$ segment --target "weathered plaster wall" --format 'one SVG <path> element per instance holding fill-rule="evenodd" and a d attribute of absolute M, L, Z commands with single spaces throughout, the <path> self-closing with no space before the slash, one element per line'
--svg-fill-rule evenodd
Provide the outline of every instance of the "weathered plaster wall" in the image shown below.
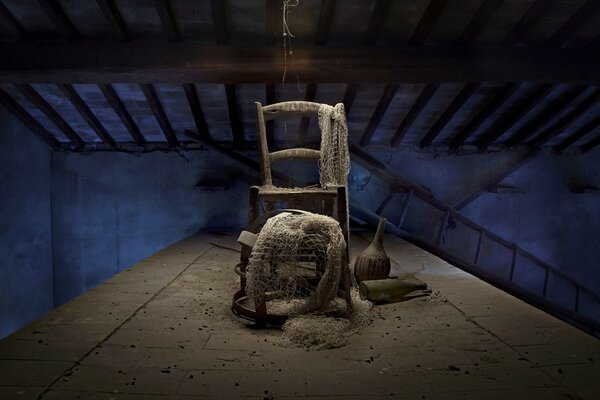
<path fill-rule="evenodd" d="M 54 307 L 53 294 L 51 205 L 51 153 L 47 145 L 32 135 L 25 127 L 3 108 L 0 108 L 0 186 L 0 339 L 25 324 L 37 318 Z"/>
<path fill-rule="evenodd" d="M 248 185 L 239 181 L 225 191 L 206 192 L 193 188 L 199 182 L 230 182 L 227 162 L 208 151 L 187 152 L 183 157 L 176 153 L 149 153 L 138 156 L 122 153 L 98 153 L 90 155 L 56 154 L 53 159 L 53 212 L 56 303 L 61 304 L 107 279 L 116 273 L 172 243 L 203 229 L 222 230 L 238 229 L 246 223 Z"/>
<path fill-rule="evenodd" d="M 583 186 L 600 187 L 600 148 L 595 151 L 578 157 L 559 156 L 548 154 L 543 154 L 533 159 L 523 168 L 510 175 L 504 182 L 520 190 L 515 194 L 486 193 L 464 209 L 465 213 L 480 223 L 512 241 L 519 243 L 526 249 L 600 294 L 600 197 L 599 193 L 585 194 L 574 194 L 571 189 Z"/>
<path fill-rule="evenodd" d="M 561 270 L 596 292 L 600 292 L 600 194 L 575 194 L 570 189 L 583 186 L 600 187 L 600 148 L 581 156 L 556 155 L 544 152 L 534 157 L 502 181 L 503 185 L 514 186 L 518 193 L 495 193 L 485 192 L 462 211 L 471 219 L 508 240 L 515 242 L 538 257 Z M 437 158 L 411 151 L 381 152 L 371 149 L 372 154 L 389 163 L 398 174 L 431 190 L 435 196 L 447 203 L 453 205 L 487 181 L 499 171 L 515 163 L 519 155 L 513 152 L 479 155 L 443 156 Z M 356 165 L 353 169 L 351 195 L 373 211 L 387 193 L 387 186 Z M 386 211 L 393 215 L 400 207 L 401 201 L 392 201 Z"/>

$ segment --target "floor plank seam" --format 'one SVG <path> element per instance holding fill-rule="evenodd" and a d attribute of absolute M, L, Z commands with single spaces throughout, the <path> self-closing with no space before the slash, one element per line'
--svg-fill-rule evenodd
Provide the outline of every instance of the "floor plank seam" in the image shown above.
<path fill-rule="evenodd" d="M 209 247 L 192 261 L 181 271 L 151 297 L 136 309 L 120 324 L 114 329 L 103 339 L 81 357 L 77 360 L 76 360 L 72 366 L 64 371 L 54 380 L 38 395 L 37 399 L 42 400 L 44 395 L 51 390 L 54 385 L 69 371 L 80 365 L 82 361 L 105 343 L 109 339 L 124 325 L 136 316 L 138 312 L 165 290 L 170 285 L 176 280 L 194 264 L 212 249 L 214 246 Z"/>
<path fill-rule="evenodd" d="M 563 384 L 563 383 L 558 381 L 551 375 L 545 371 L 539 368 L 535 364 L 535 363 L 519 351 L 513 346 L 494 333 L 489 329 L 480 324 L 476 321 L 471 318 L 464 312 L 460 308 L 450 301 L 446 301 L 449 304 L 462 314 L 466 319 L 471 322 L 479 328 L 486 332 L 511 349 L 518 354 L 521 358 L 526 359 L 530 366 L 534 369 L 540 372 L 546 376 L 551 380 L 557 384 L 556 387 L 560 387 L 570 392 L 574 391 Z"/>

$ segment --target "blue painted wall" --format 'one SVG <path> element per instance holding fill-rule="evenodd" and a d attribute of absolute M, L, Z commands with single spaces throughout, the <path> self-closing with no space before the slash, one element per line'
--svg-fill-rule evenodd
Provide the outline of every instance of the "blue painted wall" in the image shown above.
<path fill-rule="evenodd" d="M 486 193 L 464 209 L 465 213 L 502 236 L 520 244 L 535 255 L 566 273 L 597 293 L 600 293 L 600 194 L 576 194 L 570 189 L 585 186 L 600 187 L 600 148 L 584 155 L 575 157 L 543 154 L 533 159 L 524 167 L 509 176 L 504 182 L 519 189 L 519 194 L 504 194 Z"/>
<path fill-rule="evenodd" d="M 518 193 L 493 193 L 485 192 L 463 210 L 464 214 L 488 229 L 506 239 L 519 245 L 541 259 L 554 266 L 594 291 L 600 294 L 600 194 L 576 194 L 570 189 L 585 186 L 600 187 L 600 148 L 586 154 L 577 156 L 559 155 L 543 152 L 529 161 L 502 181 L 502 185 L 514 186 Z M 427 154 L 411 151 L 378 151 L 372 148 L 371 153 L 387 163 L 402 176 L 431 190 L 436 197 L 449 204 L 455 204 L 496 174 L 514 163 L 518 155 L 513 152 L 503 152 L 475 155 L 453 155 L 434 158 Z M 373 211 L 388 192 L 387 186 L 358 166 L 353 169 L 351 180 L 351 196 Z M 399 199 L 388 206 L 392 214 L 394 207 L 398 210 L 401 204 Z"/>
<path fill-rule="evenodd" d="M 238 230 L 246 224 L 248 183 L 230 177 L 238 168 L 211 151 L 188 152 L 184 154 L 155 152 L 139 155 L 121 153 L 69 154 L 52 152 L 3 110 L 0 114 L 0 138 L 3 145 L 0 149 L 0 252 L 0 337 L 107 279 L 116 273 L 172 243 L 201 230 Z M 600 226 L 600 196 L 572 194 L 571 187 L 587 185 L 600 187 L 600 149 L 583 156 L 573 157 L 544 154 L 532 160 L 502 182 L 517 187 L 523 193 L 511 194 L 485 193 L 463 211 L 474 220 L 524 248 L 599 292 Z M 483 155 L 431 157 L 420 153 L 403 150 L 372 152 L 402 175 L 430 189 L 440 199 L 453 204 L 482 184 L 495 170 L 504 168 L 515 160 L 516 154 L 509 152 Z M 386 186 L 355 165 L 350 176 L 350 196 L 366 207 L 374 210 L 387 193 Z M 199 182 L 210 184 L 225 182 L 231 185 L 226 191 L 206 192 L 194 187 Z"/>
<path fill-rule="evenodd" d="M 184 157 L 176 153 L 150 153 L 139 156 L 122 153 L 96 153 L 91 155 L 57 154 L 53 157 L 53 225 L 55 238 L 54 255 L 56 302 L 60 305 L 134 263 L 175 242 L 203 229 L 222 230 L 240 229 L 246 222 L 248 184 L 236 183 L 226 191 L 206 192 L 195 189 L 197 182 L 227 182 L 227 163 L 208 151 L 187 152 Z"/>
<path fill-rule="evenodd" d="M 51 153 L 47 145 L 35 137 L 9 113 L 0 107 L 0 288 L 0 339 L 25 324 L 37 318 L 54 307 L 53 292 L 51 205 Z"/>

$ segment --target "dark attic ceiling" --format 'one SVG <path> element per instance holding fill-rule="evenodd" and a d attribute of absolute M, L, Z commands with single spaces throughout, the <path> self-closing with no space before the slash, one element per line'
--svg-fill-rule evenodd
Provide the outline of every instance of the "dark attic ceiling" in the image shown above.
<path fill-rule="evenodd" d="M 381 0 L 363 1 L 301 0 L 288 19 L 293 35 L 294 56 L 287 66 L 286 80 L 283 84 L 282 0 L 0 0 L 0 102 L 53 147 L 71 151 L 121 150 L 140 151 L 198 148 L 190 138 L 198 137 L 242 150 L 255 148 L 254 102 L 270 103 L 292 99 L 346 104 L 351 141 L 359 146 L 374 145 L 411 148 L 431 152 L 476 152 L 526 146 L 532 149 L 548 147 L 557 152 L 582 153 L 600 145 L 600 0 Z M 274 146 L 296 140 L 308 143 L 317 139 L 316 122 L 298 118 L 272 124 L 269 129 Z"/>

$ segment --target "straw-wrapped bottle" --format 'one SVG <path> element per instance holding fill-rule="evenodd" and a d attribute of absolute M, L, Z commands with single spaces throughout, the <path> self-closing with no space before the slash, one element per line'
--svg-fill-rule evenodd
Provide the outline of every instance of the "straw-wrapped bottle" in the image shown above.
<path fill-rule="evenodd" d="M 356 258 L 354 266 L 354 273 L 357 283 L 367 280 L 386 279 L 389 275 L 391 267 L 390 259 L 385 252 L 383 245 L 383 237 L 385 229 L 386 219 L 381 218 L 379 222 L 375 236 L 371 244 Z"/>

